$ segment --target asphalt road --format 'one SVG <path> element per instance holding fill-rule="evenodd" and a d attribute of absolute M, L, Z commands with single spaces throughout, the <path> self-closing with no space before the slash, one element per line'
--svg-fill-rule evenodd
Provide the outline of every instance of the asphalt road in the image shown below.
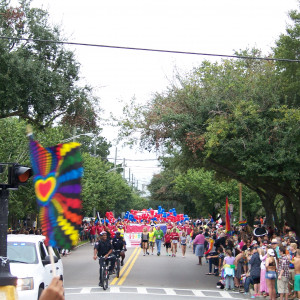
<path fill-rule="evenodd" d="M 218 277 L 205 275 L 208 271 L 208 264 L 204 261 L 202 266 L 197 265 L 198 259 L 192 254 L 192 250 L 188 248 L 187 253 L 185 258 L 182 257 L 180 248 L 176 257 L 170 257 L 165 255 L 165 251 L 163 248 L 161 257 L 156 255 L 143 256 L 140 248 L 130 248 L 126 253 L 125 263 L 121 270 L 121 275 L 119 279 L 112 275 L 109 283 L 110 287 L 106 292 L 98 286 L 99 279 L 99 266 L 98 261 L 93 261 L 93 245 L 86 244 L 73 251 L 70 255 L 63 257 L 64 271 L 64 280 L 66 300 L 83 300 L 87 299 L 91 300 L 98 299 L 116 299 L 122 297 L 122 299 L 140 299 L 147 300 L 154 296 L 156 300 L 163 299 L 195 299 L 196 297 L 202 299 L 245 299 L 245 296 L 237 292 L 227 292 L 216 288 Z"/>

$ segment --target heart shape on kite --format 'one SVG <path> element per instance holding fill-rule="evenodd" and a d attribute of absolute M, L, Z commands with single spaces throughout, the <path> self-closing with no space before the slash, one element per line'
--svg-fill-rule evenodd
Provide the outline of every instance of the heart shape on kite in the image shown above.
<path fill-rule="evenodd" d="M 35 182 L 35 189 L 37 197 L 40 201 L 44 202 L 48 201 L 50 197 L 55 189 L 56 185 L 56 178 L 54 177 L 49 177 L 45 179 L 40 179 Z"/>

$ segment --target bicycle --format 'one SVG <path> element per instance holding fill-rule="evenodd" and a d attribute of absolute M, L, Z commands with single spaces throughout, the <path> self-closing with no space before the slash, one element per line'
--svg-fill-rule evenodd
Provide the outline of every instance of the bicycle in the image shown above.
<path fill-rule="evenodd" d="M 100 272 L 100 281 L 99 285 L 102 286 L 103 290 L 106 290 L 108 288 L 109 272 L 109 265 L 110 267 L 109 260 L 107 263 L 107 259 L 106 259 L 103 257 L 98 257 L 100 261 L 102 258 L 102 262 Z"/>
<path fill-rule="evenodd" d="M 119 278 L 120 272 L 120 263 L 121 265 L 120 258 L 120 254 L 121 250 L 114 250 L 114 253 L 116 257 L 115 269 L 116 271 L 116 277 Z"/>

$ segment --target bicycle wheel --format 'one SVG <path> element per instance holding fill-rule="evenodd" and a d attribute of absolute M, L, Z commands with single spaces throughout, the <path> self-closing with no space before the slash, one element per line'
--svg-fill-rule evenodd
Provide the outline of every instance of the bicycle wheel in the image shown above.
<path fill-rule="evenodd" d="M 106 290 L 108 287 L 109 271 L 107 266 L 105 267 L 104 267 L 103 282 L 103 290 Z"/>
<path fill-rule="evenodd" d="M 120 260 L 121 259 L 117 258 L 116 263 L 116 277 L 119 278 L 120 272 Z"/>
<path fill-rule="evenodd" d="M 104 287 L 104 283 L 105 273 L 105 268 L 106 267 L 102 266 L 100 272 L 101 272 L 100 277 L 100 284 L 98 284 L 102 287 Z"/>

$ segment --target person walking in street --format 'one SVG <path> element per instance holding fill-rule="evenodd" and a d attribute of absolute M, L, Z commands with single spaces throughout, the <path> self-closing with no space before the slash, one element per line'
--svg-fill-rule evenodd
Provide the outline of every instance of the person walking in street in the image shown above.
<path fill-rule="evenodd" d="M 143 250 L 143 256 L 145 256 L 145 255 L 150 253 L 147 252 L 149 239 L 149 235 L 146 225 L 143 229 L 141 236 L 141 246 Z"/>
<path fill-rule="evenodd" d="M 187 235 L 185 231 L 183 231 L 181 236 L 180 237 L 180 242 L 182 253 L 182 257 L 185 258 L 186 249 L 187 241 Z"/>
<path fill-rule="evenodd" d="M 172 257 L 176 257 L 177 249 L 177 245 L 179 241 L 180 236 L 175 227 L 172 230 L 171 234 L 170 235 L 171 243 Z"/>
<path fill-rule="evenodd" d="M 149 253 L 151 250 L 151 255 L 153 255 L 154 249 L 155 238 L 154 233 L 155 233 L 154 228 L 155 230 L 154 225 L 152 227 L 152 224 L 149 232 Z"/>
<path fill-rule="evenodd" d="M 193 242 L 193 245 L 195 245 L 195 254 L 198 258 L 199 262 L 198 261 L 198 265 L 202 265 L 202 258 L 204 255 L 204 248 L 205 238 L 202 232 L 202 230 L 200 230 L 198 235 L 195 238 Z"/>
<path fill-rule="evenodd" d="M 171 233 L 169 229 L 166 232 L 165 236 L 164 237 L 164 245 L 166 248 L 166 254 L 167 256 L 171 256 L 171 253 L 169 253 L 169 249 L 171 249 L 171 242 L 170 233 Z"/>
<path fill-rule="evenodd" d="M 157 255 L 160 256 L 161 250 L 161 245 L 164 235 L 163 231 L 160 228 L 160 226 L 157 226 L 156 230 L 154 234 L 157 248 Z"/>

